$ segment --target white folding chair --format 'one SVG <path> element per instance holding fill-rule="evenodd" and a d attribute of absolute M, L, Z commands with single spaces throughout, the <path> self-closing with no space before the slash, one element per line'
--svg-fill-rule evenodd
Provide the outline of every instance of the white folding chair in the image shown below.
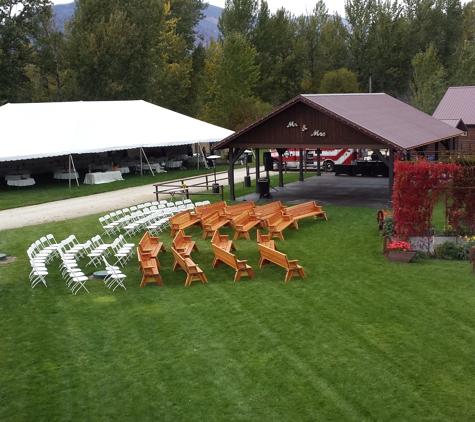
<path fill-rule="evenodd" d="M 127 277 L 120 270 L 117 266 L 113 266 L 109 264 L 105 257 L 103 257 L 103 261 L 106 267 L 107 274 L 104 279 L 104 283 L 110 290 L 113 286 L 113 292 L 118 286 L 123 287 L 126 291 L 126 288 L 122 281 Z"/>
<path fill-rule="evenodd" d="M 67 286 L 70 288 L 72 292 L 75 296 L 81 288 L 85 289 L 89 293 L 88 289 L 86 288 L 85 284 L 88 280 L 88 277 L 77 267 L 72 267 L 66 264 L 66 272 L 64 276 Z"/>
<path fill-rule="evenodd" d="M 46 288 L 47 286 L 46 280 L 45 278 L 48 274 L 46 267 L 39 262 L 35 261 L 34 259 L 30 259 L 30 264 L 32 268 L 30 272 L 29 277 L 31 283 L 31 287 L 34 288 L 39 282 L 43 283 Z"/>

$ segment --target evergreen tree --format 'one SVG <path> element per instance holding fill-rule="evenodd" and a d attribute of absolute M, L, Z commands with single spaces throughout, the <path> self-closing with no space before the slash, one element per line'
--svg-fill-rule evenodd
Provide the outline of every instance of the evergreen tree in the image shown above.
<path fill-rule="evenodd" d="M 258 8 L 257 0 L 226 0 L 225 5 L 218 22 L 218 29 L 223 37 L 226 38 L 229 33 L 237 33 L 243 35 L 249 42 L 250 38 L 250 35 L 256 23 L 256 16 Z"/>
<path fill-rule="evenodd" d="M 165 20 L 164 6 L 160 0 L 139 0 L 132 2 L 117 2 L 113 0 L 77 0 L 76 8 L 67 32 L 67 50 L 70 70 L 76 79 L 79 100 L 110 100 L 147 99 L 155 94 L 150 92 L 150 86 L 154 81 L 156 59 L 160 33 L 164 30 Z"/>
<path fill-rule="evenodd" d="M 67 84 L 65 89 L 65 82 L 67 79 L 67 71 L 64 67 L 64 36 L 59 30 L 53 17 L 45 14 L 42 19 L 39 32 L 35 43 L 37 47 L 34 54 L 34 65 L 28 66 L 27 71 L 29 78 L 32 83 L 31 100 L 34 102 L 63 101 L 67 96 Z"/>
<path fill-rule="evenodd" d="M 50 0 L 0 0 L 0 105 L 9 102 L 26 102 L 31 100 L 31 91 L 32 85 L 27 73 L 28 66 L 34 62 L 34 53 L 37 48 L 36 40 L 41 29 L 41 23 L 50 17 L 52 13 Z"/>
<path fill-rule="evenodd" d="M 258 14 L 259 18 L 252 35 L 252 44 L 256 49 L 256 61 L 259 66 L 261 78 L 256 90 L 257 96 L 264 102 L 278 106 L 301 92 L 304 68 L 300 62 L 300 48 L 297 37 L 297 23 L 295 17 L 284 9 L 279 9 L 274 15 L 270 14 L 266 3 L 264 1 Z"/>
<path fill-rule="evenodd" d="M 471 86 L 475 85 L 475 41 L 465 41 L 456 58 L 453 64 L 454 72 L 451 83 L 452 86 Z"/>
<path fill-rule="evenodd" d="M 328 11 L 322 0 L 318 0 L 312 14 L 298 17 L 298 34 L 296 35 L 297 43 L 300 48 L 300 55 L 299 60 L 304 70 L 304 76 L 302 82 L 302 87 L 305 92 L 317 92 L 323 75 L 328 67 L 328 63 L 324 61 L 324 55 L 323 30 L 329 19 Z"/>

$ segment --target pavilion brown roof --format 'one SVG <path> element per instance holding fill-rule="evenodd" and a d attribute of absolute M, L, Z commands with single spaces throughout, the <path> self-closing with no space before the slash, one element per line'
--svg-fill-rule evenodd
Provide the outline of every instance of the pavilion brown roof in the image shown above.
<path fill-rule="evenodd" d="M 449 87 L 432 116 L 438 119 L 462 119 L 466 125 L 475 125 L 475 86 L 463 86 L 459 87 Z"/>
<path fill-rule="evenodd" d="M 412 149 L 436 142 L 460 136 L 462 132 L 384 93 L 374 94 L 316 94 L 300 95 L 296 97 L 250 125 L 228 137 L 216 145 L 217 149 L 227 148 L 233 145 L 241 135 L 246 134 L 269 119 L 289 109 L 297 103 L 303 103 L 345 125 L 354 129 L 381 144 L 381 148 L 392 146 L 397 149 Z M 269 140 L 265 141 L 261 138 L 251 146 L 259 147 L 258 143 L 269 144 Z M 348 139 L 341 142 L 347 144 Z"/>

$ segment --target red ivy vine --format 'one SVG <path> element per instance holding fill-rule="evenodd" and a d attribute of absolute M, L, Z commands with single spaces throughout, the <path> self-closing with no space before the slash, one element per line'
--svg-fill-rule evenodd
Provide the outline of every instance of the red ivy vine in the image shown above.
<path fill-rule="evenodd" d="M 395 173 L 393 191 L 393 198 L 394 220 L 396 221 L 395 230 L 397 236 L 404 239 L 410 236 L 419 236 L 426 235 L 431 225 L 431 218 L 434 206 L 438 202 L 443 191 L 459 172 L 459 166 L 453 163 L 435 163 L 424 160 L 420 160 L 415 162 L 410 162 L 396 161 L 394 168 Z"/>
<path fill-rule="evenodd" d="M 446 216 L 447 222 L 456 233 L 472 235 L 475 233 L 475 188 L 474 184 L 475 180 L 475 166 L 459 166 L 459 171 L 452 183 L 447 194 L 446 201 Z"/>

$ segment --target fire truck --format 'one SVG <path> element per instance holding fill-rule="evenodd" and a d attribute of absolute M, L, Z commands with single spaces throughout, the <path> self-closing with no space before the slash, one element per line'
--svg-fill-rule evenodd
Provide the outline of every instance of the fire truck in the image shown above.
<path fill-rule="evenodd" d="M 321 149 L 320 160 L 321 169 L 331 173 L 334 169 L 335 164 L 354 164 L 359 157 L 357 149 Z M 288 148 L 283 155 L 283 163 L 285 163 L 287 169 L 299 169 L 300 163 L 300 150 L 296 148 Z M 304 165 L 308 168 L 317 168 L 317 153 L 316 149 L 304 149 L 305 154 Z M 277 150 L 270 150 L 274 164 L 278 164 L 279 156 Z"/>

